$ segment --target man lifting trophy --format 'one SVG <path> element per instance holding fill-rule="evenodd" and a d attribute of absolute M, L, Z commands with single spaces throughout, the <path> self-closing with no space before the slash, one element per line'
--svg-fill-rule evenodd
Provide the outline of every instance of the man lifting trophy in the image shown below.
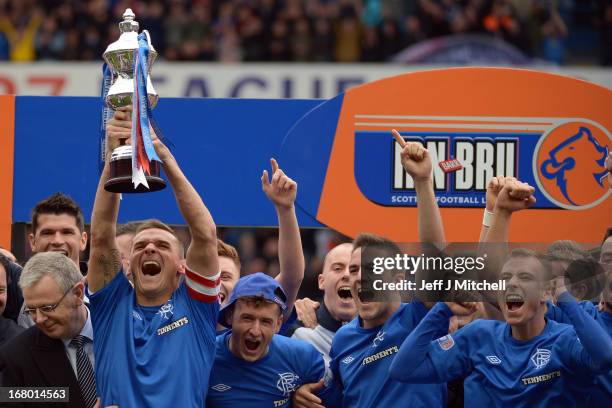
<path fill-rule="evenodd" d="M 122 145 L 112 151 L 110 162 L 110 178 L 104 185 L 107 191 L 118 193 L 130 193 L 151 192 L 163 189 L 167 183 L 160 177 L 161 163 L 153 147 L 150 128 L 151 110 L 157 103 L 158 98 L 150 79 L 150 71 L 157 54 L 151 43 L 147 30 L 138 35 L 139 25 L 134 19 L 135 15 L 129 7 L 123 14 L 123 21 L 119 23 L 120 38 L 108 46 L 103 57 L 111 71 L 105 74 L 105 80 L 112 78 L 112 82 L 104 98 L 106 107 L 115 110 L 128 110 L 132 107 L 132 127 L 130 143 L 123 139 Z"/>

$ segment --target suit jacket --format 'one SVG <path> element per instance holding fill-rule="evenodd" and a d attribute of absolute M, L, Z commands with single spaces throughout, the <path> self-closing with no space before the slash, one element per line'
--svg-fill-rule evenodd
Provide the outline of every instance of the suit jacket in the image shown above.
<path fill-rule="evenodd" d="M 38 387 L 69 387 L 69 402 L 47 403 L 44 407 L 69 408 L 82 408 L 85 404 L 74 372 L 66 354 L 65 346 L 61 340 L 50 338 L 40 331 L 37 326 L 33 326 L 8 342 L 0 350 L 0 385 L 8 387 L 19 387 L 23 386 Z M 26 407 L 32 407 L 32 403 L 22 405 Z M 19 406 L 17 403 L 10 406 Z"/>

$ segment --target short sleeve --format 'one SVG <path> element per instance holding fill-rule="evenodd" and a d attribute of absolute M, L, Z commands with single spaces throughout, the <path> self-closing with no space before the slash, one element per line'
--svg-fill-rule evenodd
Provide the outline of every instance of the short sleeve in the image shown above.
<path fill-rule="evenodd" d="M 115 276 L 106 286 L 91 295 L 87 287 L 93 328 L 95 331 L 96 338 L 104 339 L 111 335 L 111 331 L 114 325 L 114 318 L 118 305 L 130 298 L 133 288 L 121 269 Z"/>

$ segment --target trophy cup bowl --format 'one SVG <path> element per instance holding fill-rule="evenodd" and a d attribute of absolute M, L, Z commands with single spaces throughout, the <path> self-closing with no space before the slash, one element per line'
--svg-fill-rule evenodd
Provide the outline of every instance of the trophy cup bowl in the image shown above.
<path fill-rule="evenodd" d="M 139 48 L 138 39 L 139 24 L 134 20 L 135 16 L 132 10 L 128 8 L 123 15 L 124 20 L 118 24 L 121 34 L 119 39 L 108 46 L 103 56 L 113 74 L 113 82 L 108 91 L 105 102 L 109 107 L 115 110 L 132 106 L 132 102 L 134 90 L 134 73 L 135 55 Z M 150 161 L 150 174 L 145 175 L 149 189 L 141 184 L 135 189 L 132 179 L 132 145 L 122 145 L 112 151 L 110 159 L 110 176 L 105 185 L 105 190 L 116 193 L 132 193 L 153 192 L 165 188 L 166 184 L 161 177 L 161 163 L 157 161 Z M 146 91 L 151 109 L 157 104 L 158 96 L 152 85 L 149 73 L 157 55 L 151 44 L 147 64 L 147 76 Z"/>

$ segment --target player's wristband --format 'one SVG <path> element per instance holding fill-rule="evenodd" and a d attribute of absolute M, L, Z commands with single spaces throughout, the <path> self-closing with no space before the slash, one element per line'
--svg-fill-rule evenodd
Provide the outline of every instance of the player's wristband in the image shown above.
<path fill-rule="evenodd" d="M 494 214 L 494 213 L 489 211 L 485 209 L 483 216 L 483 218 L 482 225 L 486 227 L 490 227 L 492 218 Z"/>

